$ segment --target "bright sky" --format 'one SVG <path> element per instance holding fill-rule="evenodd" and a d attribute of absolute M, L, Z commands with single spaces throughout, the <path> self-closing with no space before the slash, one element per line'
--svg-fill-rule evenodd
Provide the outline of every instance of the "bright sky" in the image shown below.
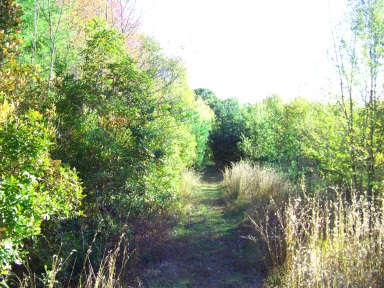
<path fill-rule="evenodd" d="M 138 6 L 144 10 L 142 31 L 160 42 L 166 54 L 181 57 L 185 62 L 189 77 L 190 88 L 209 88 L 221 99 L 236 97 L 242 102 L 255 102 L 271 94 L 276 93 L 285 99 L 301 96 L 312 98 L 317 98 L 324 95 L 323 89 L 327 87 L 330 63 L 327 57 L 327 50 L 332 50 L 331 21 L 336 24 L 340 18 L 346 0 L 272 0 L 266 1 L 252 0 L 138 0 Z"/>

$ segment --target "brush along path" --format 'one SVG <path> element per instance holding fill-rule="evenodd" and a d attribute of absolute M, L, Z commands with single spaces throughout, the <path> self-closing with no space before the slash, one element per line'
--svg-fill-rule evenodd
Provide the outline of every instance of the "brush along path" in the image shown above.
<path fill-rule="evenodd" d="M 244 217 L 242 212 L 237 210 L 231 210 L 225 199 L 221 182 L 221 173 L 213 167 L 209 167 L 203 178 L 200 188 L 192 195 L 189 213 L 174 227 L 172 239 L 161 248 L 164 252 L 161 260 L 150 263 L 142 278 L 145 287 L 255 287 L 261 287 L 261 277 L 256 268 L 254 249 L 249 241 L 241 237 L 249 234 L 242 222 Z"/>

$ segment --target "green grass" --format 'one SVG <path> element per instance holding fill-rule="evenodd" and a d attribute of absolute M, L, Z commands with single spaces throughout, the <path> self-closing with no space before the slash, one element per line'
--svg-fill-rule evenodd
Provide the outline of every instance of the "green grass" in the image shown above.
<path fill-rule="evenodd" d="M 172 237 L 163 249 L 167 251 L 166 256 L 158 262 L 152 264 L 143 271 L 143 281 L 147 287 L 256 287 L 260 280 L 260 276 L 255 266 L 255 254 L 251 241 L 241 238 L 249 234 L 248 228 L 243 225 L 244 219 L 244 213 L 232 209 L 228 201 L 227 194 L 222 184 L 221 173 L 212 167 L 202 178 L 201 184 L 190 196 L 190 203 L 189 208 L 175 226 L 173 230 Z"/>

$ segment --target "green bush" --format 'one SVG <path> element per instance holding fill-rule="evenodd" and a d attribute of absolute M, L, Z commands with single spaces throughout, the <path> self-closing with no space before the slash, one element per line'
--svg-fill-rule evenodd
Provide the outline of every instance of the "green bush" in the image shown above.
<path fill-rule="evenodd" d="M 42 115 L 34 110 L 22 115 L 17 115 L 13 113 L 15 109 L 12 105 L 6 103 L 0 106 L 0 160 L 0 213 L 2 220 L 0 224 L 0 266 L 2 274 L 7 274 L 12 262 L 21 263 L 24 254 L 22 240 L 40 233 L 41 221 L 48 220 L 53 217 L 66 218 L 78 215 L 78 209 L 81 203 L 82 195 L 82 187 L 75 171 L 61 165 L 61 161 L 51 159 L 49 151 L 54 137 L 54 131 L 51 125 L 44 120 Z"/>

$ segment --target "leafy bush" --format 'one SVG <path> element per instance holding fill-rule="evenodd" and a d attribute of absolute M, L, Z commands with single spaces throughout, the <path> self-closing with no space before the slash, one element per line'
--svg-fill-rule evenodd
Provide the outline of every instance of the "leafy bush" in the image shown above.
<path fill-rule="evenodd" d="M 24 115 L 17 115 L 13 114 L 15 107 L 6 103 L 0 106 L 0 191 L 0 213 L 2 220 L 0 224 L 0 268 L 2 274 L 7 274 L 12 262 L 20 263 L 25 252 L 21 252 L 23 247 L 22 240 L 40 233 L 40 227 L 43 220 L 48 220 L 52 217 L 67 218 L 78 214 L 77 210 L 81 204 L 82 190 L 76 171 L 70 169 L 66 166 L 62 166 L 60 161 L 51 159 L 49 153 L 54 135 L 53 127 L 43 119 L 43 115 L 35 111 L 31 111 Z"/>

